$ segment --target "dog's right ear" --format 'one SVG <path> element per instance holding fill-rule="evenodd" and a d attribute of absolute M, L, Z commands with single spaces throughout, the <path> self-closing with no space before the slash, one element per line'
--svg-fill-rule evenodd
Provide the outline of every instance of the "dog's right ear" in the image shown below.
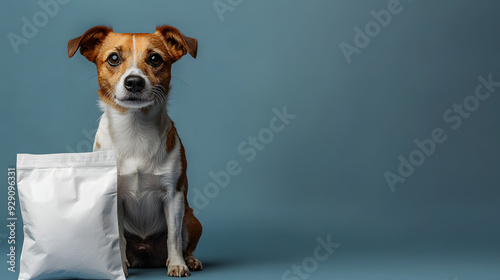
<path fill-rule="evenodd" d="M 112 29 L 104 26 L 97 26 L 92 28 L 87 31 L 81 36 L 68 41 L 67 48 L 68 53 L 68 57 L 71 58 L 76 52 L 80 47 L 80 53 L 90 61 L 95 63 L 97 47 L 103 42 L 105 38 L 109 33 L 114 31 Z"/>

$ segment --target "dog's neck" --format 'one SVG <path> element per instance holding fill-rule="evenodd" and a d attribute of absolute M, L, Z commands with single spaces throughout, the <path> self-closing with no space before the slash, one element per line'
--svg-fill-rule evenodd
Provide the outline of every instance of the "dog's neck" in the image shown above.
<path fill-rule="evenodd" d="M 158 103 L 146 110 L 140 109 L 129 110 L 122 112 L 105 103 L 101 102 L 100 105 L 104 112 L 108 121 L 108 125 L 107 129 L 115 150 L 118 156 L 128 157 L 133 156 L 148 157 L 153 158 L 160 150 L 165 150 L 165 135 L 172 126 L 172 122 L 168 115 L 165 103 Z"/>

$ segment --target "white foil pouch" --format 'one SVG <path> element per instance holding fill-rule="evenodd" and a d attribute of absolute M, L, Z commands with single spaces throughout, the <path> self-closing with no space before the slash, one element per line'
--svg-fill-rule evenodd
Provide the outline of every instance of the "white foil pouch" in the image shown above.
<path fill-rule="evenodd" d="M 18 189 L 24 227 L 24 241 L 21 255 L 19 280 L 38 279 L 125 279 L 120 256 L 117 210 L 117 172 L 114 151 L 102 152 L 38 155 L 22 154 L 17 155 Z"/>

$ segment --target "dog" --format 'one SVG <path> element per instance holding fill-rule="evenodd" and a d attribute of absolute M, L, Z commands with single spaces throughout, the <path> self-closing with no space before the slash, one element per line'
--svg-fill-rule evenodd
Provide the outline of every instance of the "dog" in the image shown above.
<path fill-rule="evenodd" d="M 99 105 L 103 111 L 95 138 L 94 151 L 105 150 L 114 150 L 116 154 L 118 174 L 118 210 L 120 250 L 124 272 L 128 276 L 127 267 L 139 268 L 167 266 L 169 276 L 180 277 L 189 276 L 189 271 L 202 270 L 202 263 L 193 256 L 202 232 L 202 226 L 189 206 L 187 199 L 188 183 L 186 175 L 187 165 L 185 151 L 173 122 L 167 114 L 166 103 L 170 86 L 172 64 L 188 53 L 195 59 L 197 54 L 197 40 L 183 35 L 173 26 L 157 26 L 155 33 L 114 33 L 111 27 L 97 26 L 88 30 L 81 36 L 69 41 L 67 45 L 68 57 L 72 58 L 78 49 L 83 56 L 96 65 L 99 88 L 98 94 L 100 98 Z"/>

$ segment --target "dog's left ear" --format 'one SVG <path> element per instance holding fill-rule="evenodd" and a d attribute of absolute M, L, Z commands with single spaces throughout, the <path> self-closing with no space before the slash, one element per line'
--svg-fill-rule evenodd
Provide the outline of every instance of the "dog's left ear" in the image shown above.
<path fill-rule="evenodd" d="M 185 36 L 181 34 L 179 30 L 171 26 L 161 26 L 156 28 L 156 32 L 162 35 L 168 47 L 170 52 L 174 57 L 175 61 L 179 59 L 187 53 L 188 53 L 194 58 L 196 58 L 197 52 L 197 48 L 198 44 L 196 39 Z"/>

